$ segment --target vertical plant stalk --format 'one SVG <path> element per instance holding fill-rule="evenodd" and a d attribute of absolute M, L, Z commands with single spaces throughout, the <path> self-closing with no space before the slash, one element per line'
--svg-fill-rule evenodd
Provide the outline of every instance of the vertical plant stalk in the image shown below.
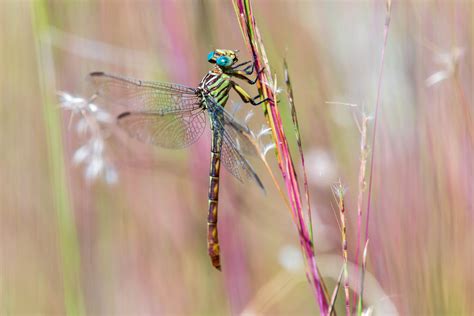
<path fill-rule="evenodd" d="M 360 293 L 357 308 L 357 315 L 362 315 L 363 302 L 364 284 L 365 274 L 366 270 L 367 256 L 367 252 L 369 241 L 370 240 L 366 240 L 366 241 L 363 253 L 362 264 L 361 276 L 360 285 Z"/>
<path fill-rule="evenodd" d="M 308 222 L 311 241 L 313 241 L 313 235 L 312 214 L 307 176 L 307 172 L 306 172 L 304 155 L 302 145 L 300 133 L 298 120 L 296 110 L 294 103 L 293 91 L 290 78 L 287 63 L 284 59 L 284 72 L 286 88 L 290 110 L 292 117 L 295 135 L 298 147 L 301 160 L 301 164 L 303 172 L 304 179 L 304 188 L 306 201 L 308 209 L 307 208 L 308 218 Z"/>
<path fill-rule="evenodd" d="M 262 71 L 258 71 L 258 76 L 257 87 L 262 98 L 270 100 L 263 105 L 265 117 L 272 131 L 272 136 L 276 147 L 275 147 L 278 164 L 284 181 L 291 208 L 292 217 L 298 230 L 300 242 L 307 267 L 308 278 L 314 290 L 315 299 L 318 303 L 321 314 L 327 315 L 328 307 L 328 296 L 326 288 L 321 278 L 316 262 L 313 243 L 304 218 L 299 187 L 294 167 L 287 140 L 284 131 L 279 110 L 276 104 L 276 88 L 273 83 L 270 68 L 261 37 L 259 32 L 251 9 L 250 0 L 233 0 L 234 5 L 238 20 L 245 40 L 252 55 L 257 70 L 265 69 Z"/>
<path fill-rule="evenodd" d="M 344 271 L 344 266 L 342 267 L 337 280 L 335 288 L 334 288 L 329 307 L 328 311 L 328 315 L 329 315 L 333 314 L 334 308 L 338 294 Z"/>
<path fill-rule="evenodd" d="M 367 130 L 369 118 L 363 111 L 362 116 L 362 120 L 359 126 L 361 136 L 360 143 L 360 161 L 358 181 L 357 213 L 357 239 L 355 255 L 355 274 L 358 275 L 358 270 L 360 246 L 361 241 L 362 227 L 362 206 L 364 193 L 366 186 L 366 172 L 368 152 L 367 143 Z M 357 294 L 354 294 L 354 308 L 357 301 Z"/>
<path fill-rule="evenodd" d="M 345 212 L 344 196 L 345 190 L 340 181 L 339 183 L 334 186 L 333 190 L 336 197 L 340 217 L 341 225 L 342 252 L 343 256 L 343 263 L 344 285 L 345 299 L 346 315 L 351 316 L 350 301 L 349 279 L 348 272 L 348 256 L 346 219 Z"/>
<path fill-rule="evenodd" d="M 74 216 L 70 201 L 66 178 L 62 144 L 60 113 L 54 103 L 51 93 L 55 91 L 55 87 L 51 83 L 54 74 L 52 70 L 52 55 L 48 48 L 49 43 L 45 44 L 44 40 L 49 31 L 49 26 L 46 1 L 36 1 L 31 3 L 32 27 L 36 42 L 35 43 L 39 81 L 43 107 L 43 117 L 46 129 L 46 135 L 49 154 L 49 168 L 54 206 L 57 218 L 59 246 L 61 257 L 61 262 L 65 309 L 67 315 L 85 315 L 85 311 L 81 284 L 80 263 L 80 255 Z"/>
<path fill-rule="evenodd" d="M 380 70 L 377 85 L 377 93 L 375 110 L 374 119 L 374 128 L 372 138 L 370 171 L 369 180 L 368 197 L 366 219 L 365 232 L 365 236 L 366 244 L 368 239 L 369 233 L 369 222 L 371 206 L 371 201 L 373 177 L 373 173 L 375 153 L 375 145 L 377 126 L 378 118 L 378 114 L 380 106 L 381 90 L 384 66 L 385 55 L 389 28 L 391 16 L 391 0 L 387 0 L 386 5 L 386 15 L 384 27 L 384 40 L 382 49 L 381 53 L 381 57 Z"/>

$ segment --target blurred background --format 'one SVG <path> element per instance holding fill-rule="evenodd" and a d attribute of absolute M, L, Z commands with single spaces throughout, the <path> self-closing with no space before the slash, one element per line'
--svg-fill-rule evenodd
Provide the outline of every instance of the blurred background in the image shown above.
<path fill-rule="evenodd" d="M 188 149 L 175 151 L 154 148 L 112 135 L 105 143 L 110 173 L 108 178 L 86 179 L 87 166 L 72 163 L 78 150 L 89 139 L 76 134 L 78 116 L 61 108 L 55 91 L 67 91 L 73 95 L 88 96 L 87 73 L 98 70 L 118 73 L 136 78 L 179 83 L 195 87 L 208 70 L 207 53 L 216 48 L 240 49 L 240 61 L 249 59 L 231 1 L 25 1 L 3 0 L 0 4 L 0 148 L 0 315 L 52 315 L 75 314 L 102 315 L 213 315 L 231 314 L 314 315 L 319 312 L 306 278 L 295 229 L 290 216 L 260 161 L 252 160 L 268 191 L 264 194 L 254 185 L 243 185 L 222 171 L 219 223 L 223 271 L 218 273 L 210 264 L 206 248 L 206 225 L 210 133 Z M 387 46 L 375 152 L 365 302 L 376 314 L 457 315 L 474 314 L 473 150 L 474 144 L 472 75 L 474 68 L 473 1 L 394 1 Z M 282 84 L 282 62 L 286 56 L 292 80 L 308 171 L 318 264 L 331 293 L 341 267 L 340 234 L 331 186 L 340 179 L 345 186 L 348 222 L 349 260 L 353 261 L 357 228 L 356 205 L 361 135 L 355 121 L 362 111 L 374 115 L 386 10 L 385 1 L 254 1 L 254 10 L 273 70 Z M 285 94 L 280 94 L 280 106 L 292 147 L 297 154 Z M 251 122 L 257 131 L 265 121 L 259 107 Z M 339 294 L 337 311 L 344 313 L 343 293 Z M 278 174 L 274 154 L 267 154 L 273 170 Z M 244 105 L 239 112 L 243 117 L 251 106 Z M 255 95 L 255 87 L 245 87 Z"/>

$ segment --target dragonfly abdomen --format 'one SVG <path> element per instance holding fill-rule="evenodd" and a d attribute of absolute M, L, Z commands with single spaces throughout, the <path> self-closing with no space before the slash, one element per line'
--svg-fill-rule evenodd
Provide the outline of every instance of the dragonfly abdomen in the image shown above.
<path fill-rule="evenodd" d="M 219 184 L 220 160 L 220 152 L 211 150 L 211 158 L 209 190 L 208 200 L 209 204 L 208 215 L 208 253 L 211 259 L 213 266 L 219 270 L 221 269 L 220 262 L 220 251 L 219 244 L 217 227 L 218 215 L 218 206 Z"/>
<path fill-rule="evenodd" d="M 209 195 L 208 224 L 208 253 L 211 259 L 213 266 L 219 270 L 221 269 L 220 260 L 220 252 L 217 227 L 218 213 L 219 176 L 220 168 L 223 130 L 220 127 L 216 126 L 214 121 L 222 121 L 221 117 L 223 113 L 218 110 L 214 110 L 210 116 L 211 122 L 211 127 L 213 135 L 211 145 L 211 159 L 210 172 Z M 220 106 L 224 107 L 229 97 L 229 93 L 231 86 L 231 80 L 229 75 L 223 73 L 221 69 L 217 67 L 212 70 L 205 76 L 201 82 L 200 88 L 205 92 L 205 99 L 209 102 L 215 102 Z"/>

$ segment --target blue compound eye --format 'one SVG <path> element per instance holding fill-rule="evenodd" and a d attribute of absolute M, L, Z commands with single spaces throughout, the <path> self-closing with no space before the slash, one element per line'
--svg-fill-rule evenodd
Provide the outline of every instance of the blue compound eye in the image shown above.
<path fill-rule="evenodd" d="M 217 65 L 225 67 L 230 66 L 232 63 L 232 59 L 230 57 L 226 56 L 222 56 L 218 58 L 216 62 L 217 64 Z"/>
<path fill-rule="evenodd" d="M 209 53 L 207 57 L 208 61 L 210 61 L 214 56 L 214 51 L 213 51 L 209 52 Z"/>

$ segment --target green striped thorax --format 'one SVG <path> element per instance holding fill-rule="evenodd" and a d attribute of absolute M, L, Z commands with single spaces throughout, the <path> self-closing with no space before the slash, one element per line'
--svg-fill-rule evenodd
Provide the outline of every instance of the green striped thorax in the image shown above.
<path fill-rule="evenodd" d="M 238 60 L 236 53 L 239 52 L 234 50 L 217 49 L 213 51 L 211 51 L 208 55 L 208 60 L 210 63 L 214 63 L 221 68 L 224 72 L 237 62 Z"/>
<path fill-rule="evenodd" d="M 238 60 L 236 53 L 238 52 L 233 50 L 216 49 L 208 54 L 208 61 L 217 66 L 212 68 L 201 81 L 199 88 L 204 94 L 213 98 L 216 102 L 222 106 L 225 105 L 229 97 L 229 92 L 232 86 L 231 77 L 233 73 L 233 67 Z"/>

